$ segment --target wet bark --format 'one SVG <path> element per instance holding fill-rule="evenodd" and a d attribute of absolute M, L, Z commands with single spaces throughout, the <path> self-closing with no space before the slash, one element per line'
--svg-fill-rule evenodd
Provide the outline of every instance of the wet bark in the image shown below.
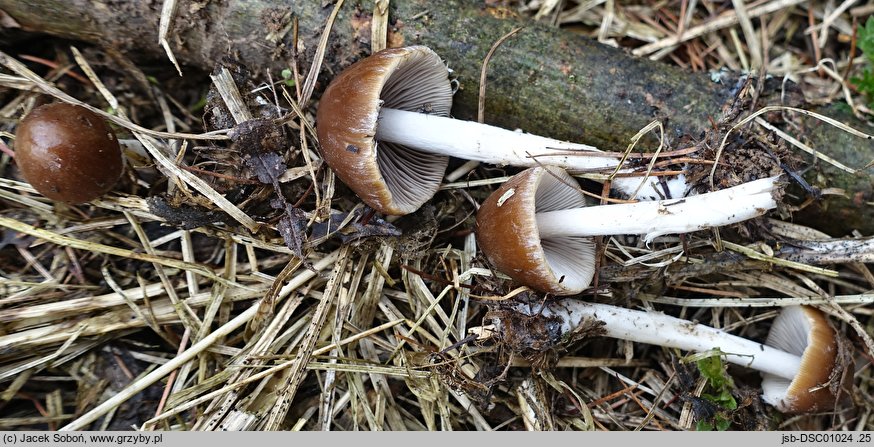
<path fill-rule="evenodd" d="M 714 82 L 709 74 L 688 72 L 666 64 L 637 58 L 574 33 L 513 17 L 505 10 L 489 7 L 479 1 L 451 0 L 435 2 L 424 0 L 398 0 L 391 2 L 389 46 L 426 44 L 443 56 L 461 83 L 452 114 L 463 119 L 475 119 L 481 63 L 492 44 L 512 29 L 523 24 L 525 28 L 503 44 L 489 63 L 485 120 L 493 124 L 590 144 L 609 150 L 624 150 L 631 136 L 654 119 L 662 120 L 672 141 L 682 135 L 700 136 L 718 118 L 735 82 Z M 291 18 L 298 19 L 302 70 L 308 67 L 333 4 L 310 0 L 219 0 L 181 1 L 170 33 L 174 53 L 183 66 L 210 70 L 216 61 L 228 54 L 238 58 L 259 73 L 269 70 L 275 74 L 290 65 Z M 93 0 L 0 0 L 0 8 L 25 29 L 115 48 L 136 61 L 160 62 L 172 68 L 157 40 L 161 1 Z M 813 163 L 805 176 L 813 185 L 845 188 L 846 198 L 827 196 L 797 216 L 806 223 L 837 236 L 856 228 L 866 234 L 874 233 L 874 213 L 868 203 L 874 200 L 874 183 L 868 175 L 852 175 L 821 163 Z M 343 67 L 369 53 L 371 2 L 346 2 L 334 26 L 316 94 Z M 874 143 L 807 119 L 793 134 L 823 152 L 853 167 L 862 167 L 874 158 Z M 813 108 L 865 131 L 874 130 L 835 107 Z M 7 34 L 4 44 L 16 34 Z"/>

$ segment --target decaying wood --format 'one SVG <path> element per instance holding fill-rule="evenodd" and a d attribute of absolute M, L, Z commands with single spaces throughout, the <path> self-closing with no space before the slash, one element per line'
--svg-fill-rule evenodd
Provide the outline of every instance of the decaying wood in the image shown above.
<path fill-rule="evenodd" d="M 624 150 L 630 137 L 653 120 L 663 121 L 669 141 L 675 143 L 681 134 L 696 138 L 717 119 L 736 85 L 735 76 L 721 76 L 716 83 L 710 74 L 686 72 L 659 62 L 638 58 L 578 35 L 542 24 L 518 20 L 509 11 L 463 0 L 443 1 L 409 0 L 390 3 L 388 45 L 426 44 L 443 56 L 461 83 L 453 113 L 459 118 L 476 119 L 479 70 L 486 54 L 497 39 L 520 24 L 526 27 L 503 45 L 490 61 L 485 119 L 489 123 L 592 144 L 610 150 Z M 257 73 L 277 72 L 291 65 L 292 24 L 296 19 L 299 31 L 300 67 L 308 67 L 332 5 L 322 2 L 230 1 L 218 2 L 184 2 L 177 10 L 169 38 L 172 51 L 185 71 L 211 70 L 217 60 L 228 55 L 241 59 Z M 172 66 L 158 40 L 160 10 L 148 2 L 65 0 L 0 0 L 0 8 L 22 28 L 9 30 L 8 39 L 23 31 L 37 31 L 98 44 L 118 51 L 135 60 L 157 61 Z M 804 222 L 840 237 L 855 228 L 865 234 L 874 233 L 874 214 L 869 204 L 874 198 L 874 185 L 868 175 L 840 170 L 809 156 L 811 169 L 805 175 L 814 186 L 840 189 L 838 195 L 825 195 L 796 216 Z M 370 52 L 372 2 L 346 2 L 336 20 L 320 78 L 322 87 L 342 68 Z M 790 133 L 822 153 L 859 170 L 874 158 L 873 143 L 810 118 L 797 117 L 798 128 L 792 128 Z M 836 107 L 817 107 L 801 103 L 791 104 L 808 108 L 866 131 L 866 124 Z M 771 97 L 763 96 L 758 105 L 780 102 L 780 82 Z"/>

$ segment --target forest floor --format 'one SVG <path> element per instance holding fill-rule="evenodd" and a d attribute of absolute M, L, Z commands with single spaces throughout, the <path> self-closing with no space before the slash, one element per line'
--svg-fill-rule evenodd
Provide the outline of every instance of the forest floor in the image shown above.
<path fill-rule="evenodd" d="M 4 56 L 0 88 L 0 429 L 257 430 L 874 430 L 874 341 L 874 274 L 866 263 L 874 254 L 868 234 L 831 234 L 792 222 L 788 205 L 753 222 L 711 231 L 661 236 L 648 244 L 634 235 L 598 238 L 600 282 L 575 298 L 670 314 L 763 342 L 773 319 L 783 307 L 804 304 L 824 311 L 845 342 L 839 343 L 855 388 L 836 404 L 809 414 L 785 415 L 761 401 L 761 378 L 757 372 L 721 362 L 718 351 L 703 355 L 598 337 L 598 328 L 541 340 L 536 323 L 512 312 L 511 302 L 559 300 L 525 289 L 493 271 L 476 245 L 475 210 L 509 171 L 458 163 L 436 198 L 414 214 L 395 219 L 373 214 L 321 162 L 315 130 L 317 99 L 298 107 L 308 88 L 306 67 L 265 77 L 230 64 L 209 86 L 150 67 L 109 68 L 110 58 L 100 48 L 43 38 Z M 842 102 L 862 119 L 870 118 L 874 96 L 874 21 L 868 33 L 864 27 L 874 5 L 858 1 L 564 0 L 486 0 L 487 6 L 565 29 L 648 58 L 700 72 L 731 71 L 795 82 L 809 104 Z M 112 193 L 84 204 L 70 205 L 46 199 L 21 178 L 13 159 L 17 120 L 35 107 L 58 99 L 91 105 L 111 115 L 129 164 Z M 264 147 L 292 148 L 280 157 L 281 170 L 265 172 L 266 155 L 245 148 L 254 141 Z M 829 253 L 788 258 L 785 241 L 820 243 Z M 269 119 L 254 127 L 233 129 L 241 109 Z M 495 319 L 530 332 L 494 336 L 486 331 Z M 758 135 L 776 150 L 792 154 L 796 149 L 778 136 Z M 726 119 L 731 126 L 756 112 L 742 108 Z M 755 81 L 750 82 L 739 105 L 754 104 Z M 846 242 L 844 255 L 834 254 L 837 241 Z"/>

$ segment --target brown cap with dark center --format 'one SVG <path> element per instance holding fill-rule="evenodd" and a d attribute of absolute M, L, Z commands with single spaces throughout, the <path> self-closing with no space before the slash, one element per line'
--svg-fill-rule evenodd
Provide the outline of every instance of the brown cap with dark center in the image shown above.
<path fill-rule="evenodd" d="M 18 125 L 15 142 L 15 161 L 23 176 L 38 192 L 51 199 L 75 204 L 90 201 L 104 194 L 113 188 L 123 172 L 123 158 L 116 136 L 103 118 L 82 107 L 64 103 L 55 103 L 38 107 L 29 113 Z"/>
<path fill-rule="evenodd" d="M 380 142 L 375 139 L 380 108 L 384 107 L 408 111 L 415 111 L 442 116 L 450 116 L 452 91 L 448 76 L 448 70 L 438 55 L 425 46 L 385 49 L 352 65 L 335 78 L 322 96 L 317 114 L 317 129 L 323 157 L 344 183 L 348 186 L 366 203 L 377 211 L 387 214 L 403 215 L 415 211 L 435 194 L 448 164 L 448 157 L 415 151 L 397 144 Z"/>
<path fill-rule="evenodd" d="M 482 204 L 477 215 L 476 234 L 478 245 L 496 269 L 532 289 L 557 295 L 579 294 L 589 286 L 594 275 L 595 265 L 594 245 L 591 238 L 571 236 L 541 239 L 537 226 L 535 213 L 582 207 L 586 205 L 583 197 L 575 186 L 577 182 L 561 168 L 534 167 L 526 170 L 516 175 L 489 196 Z"/>

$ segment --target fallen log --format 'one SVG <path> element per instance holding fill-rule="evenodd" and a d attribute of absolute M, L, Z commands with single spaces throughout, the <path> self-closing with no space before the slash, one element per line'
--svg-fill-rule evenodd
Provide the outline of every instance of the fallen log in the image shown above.
<path fill-rule="evenodd" d="M 485 114 L 487 123 L 590 144 L 609 150 L 623 150 L 633 135 L 656 118 L 664 123 L 670 142 L 682 135 L 700 136 L 720 115 L 736 84 L 730 75 L 715 83 L 709 74 L 688 72 L 663 63 L 633 57 L 624 51 L 602 45 L 581 35 L 514 17 L 505 10 L 468 1 L 399 0 L 391 3 L 388 41 L 390 46 L 424 44 L 443 56 L 461 83 L 452 114 L 463 119 L 476 118 L 480 65 L 494 42 L 517 26 L 526 27 L 502 45 L 489 64 Z M 276 73 L 292 64 L 293 22 L 297 21 L 301 69 L 308 68 L 333 5 L 316 2 L 232 0 L 220 2 L 179 2 L 169 34 L 170 46 L 184 70 L 210 70 L 219 59 L 231 54 L 260 74 L 267 70 Z M 8 47 L 19 31 L 34 31 L 87 42 L 121 51 L 135 61 L 160 61 L 173 69 L 158 41 L 160 9 L 154 2 L 99 0 L 0 0 L 5 26 L 22 28 L 5 33 L 2 44 Z M 863 172 L 850 173 L 809 157 L 811 168 L 804 176 L 814 187 L 843 189 L 843 195 L 826 195 L 795 216 L 797 220 L 839 237 L 856 228 L 864 234 L 874 234 L 874 181 Z M 341 69 L 370 52 L 371 2 L 347 2 L 343 5 L 334 23 L 316 94 Z M 797 117 L 801 131 L 793 130 L 793 135 L 820 152 L 855 168 L 862 168 L 874 158 L 874 143 L 807 117 Z M 839 107 L 800 104 L 795 104 L 831 117 L 871 134 L 869 126 Z M 760 104 L 779 102 L 779 95 L 763 95 Z"/>

